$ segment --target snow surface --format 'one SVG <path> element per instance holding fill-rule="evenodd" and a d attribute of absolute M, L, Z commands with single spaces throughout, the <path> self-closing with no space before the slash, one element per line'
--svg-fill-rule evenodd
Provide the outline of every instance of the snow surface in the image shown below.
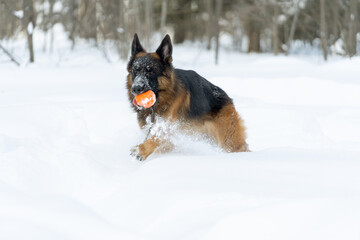
<path fill-rule="evenodd" d="M 125 62 L 108 64 L 97 50 L 78 48 L 73 52 L 56 50 L 54 55 L 38 54 L 36 64 L 18 68 L 10 62 L 0 64 L 0 231 L 1 239 L 179 239 L 183 240 L 202 239 L 210 240 L 229 239 L 315 239 L 360 239 L 360 58 L 346 59 L 333 58 L 327 63 L 323 63 L 318 56 L 276 57 L 268 55 L 244 55 L 221 51 L 220 66 L 213 65 L 213 53 L 187 46 L 175 46 L 173 58 L 176 67 L 194 70 L 222 88 L 231 96 L 248 129 L 248 142 L 252 152 L 228 154 L 198 138 L 192 139 L 175 134 L 177 149 L 172 153 L 152 156 L 142 163 L 130 157 L 129 149 L 144 140 L 144 133 L 138 128 L 135 115 L 130 108 L 125 89 L 126 66 Z"/>

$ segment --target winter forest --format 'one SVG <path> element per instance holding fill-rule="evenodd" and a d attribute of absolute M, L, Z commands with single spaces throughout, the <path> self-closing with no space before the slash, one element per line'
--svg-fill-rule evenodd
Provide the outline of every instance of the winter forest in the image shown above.
<path fill-rule="evenodd" d="M 360 0 L 0 0 L 0 240 L 9 240 L 305 240 L 360 240 Z M 151 78 L 152 88 L 161 87 L 151 95 L 154 113 L 144 119 L 137 116 L 141 99 L 126 88 L 154 72 L 161 75 Z M 197 129 L 213 129 L 215 120 L 217 136 L 229 135 L 245 137 L 250 152 L 232 152 L 219 143 L 208 135 L 196 132 Z M 167 152 L 155 151 L 144 160 L 137 158 L 140 145 L 152 137 L 170 142 Z M 175 121 L 159 114 L 167 109 L 182 109 L 172 111 Z M 210 104 L 218 108 L 204 117 L 204 112 Z M 239 114 L 244 127 L 234 128 L 239 121 L 233 121 Z M 136 81 L 135 73 L 141 70 L 146 73 Z M 133 55 L 145 60 L 132 64 Z M 168 64 L 164 71 L 159 70 L 164 62 Z M 200 114 L 201 122 L 192 123 Z M 133 41 L 136 32 L 140 43 Z M 152 54 L 142 53 L 142 47 Z M 241 141 L 227 141 L 234 145 Z"/>
<path fill-rule="evenodd" d="M 156 34 L 172 33 L 174 43 L 178 44 L 187 41 L 192 42 L 196 41 L 200 42 L 208 49 L 218 50 L 221 43 L 220 36 L 226 37 L 228 46 L 232 51 L 282 54 L 288 55 L 292 48 L 298 49 L 307 45 L 321 50 L 325 60 L 331 55 L 338 55 L 352 57 L 358 53 L 357 43 L 360 30 L 359 15 L 360 4 L 358 0 L 182 0 L 105 0 L 101 1 L 93 0 L 0 0 L 0 40 L 4 41 L 19 38 L 26 36 L 29 50 L 30 62 L 35 61 L 33 38 L 35 27 L 50 37 L 44 43 L 43 50 L 47 51 L 57 47 L 54 32 L 54 26 L 61 25 L 72 44 L 72 50 L 80 39 L 88 41 L 100 49 L 105 49 L 104 44 L 109 51 L 116 51 L 121 59 L 126 59 L 128 55 L 128 44 L 135 32 L 142 36 L 145 47 L 152 47 L 152 40 Z M 2 46 L 2 50 L 10 53 L 11 49 L 6 49 Z"/>

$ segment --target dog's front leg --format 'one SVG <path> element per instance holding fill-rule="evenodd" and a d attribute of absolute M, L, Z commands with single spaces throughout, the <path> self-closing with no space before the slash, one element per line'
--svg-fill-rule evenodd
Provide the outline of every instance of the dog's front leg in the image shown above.
<path fill-rule="evenodd" d="M 159 153 L 164 153 L 172 150 L 173 148 L 173 144 L 168 140 L 163 139 L 153 136 L 149 138 L 145 141 L 145 142 L 131 149 L 131 155 L 137 158 L 137 159 L 141 161 L 145 160 L 148 156 L 154 152 Z"/>

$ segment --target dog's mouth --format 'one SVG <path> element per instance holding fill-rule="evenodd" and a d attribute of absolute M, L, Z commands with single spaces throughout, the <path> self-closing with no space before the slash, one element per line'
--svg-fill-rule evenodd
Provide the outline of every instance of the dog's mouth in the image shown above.
<path fill-rule="evenodd" d="M 134 106 L 141 107 L 141 105 L 137 102 L 136 97 L 139 95 L 144 94 L 142 93 L 147 92 L 145 91 L 143 92 L 142 92 L 138 94 L 132 93 L 133 95 L 133 101 L 132 102 Z"/>
<path fill-rule="evenodd" d="M 156 97 L 155 93 L 151 90 L 149 90 L 140 94 L 135 95 L 132 101 L 133 105 L 139 108 L 148 108 L 152 107 L 155 103 L 156 101 Z"/>
<path fill-rule="evenodd" d="M 133 99 L 133 102 L 132 102 L 134 106 L 141 106 L 137 103 L 136 99 L 136 95 Z"/>

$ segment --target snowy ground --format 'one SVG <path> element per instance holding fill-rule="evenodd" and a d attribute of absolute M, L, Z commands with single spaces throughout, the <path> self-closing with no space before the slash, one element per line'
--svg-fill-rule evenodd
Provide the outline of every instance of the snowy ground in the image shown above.
<path fill-rule="evenodd" d="M 195 70 L 228 92 L 245 121 L 248 131 L 248 142 L 253 152 L 227 154 L 205 142 L 182 137 L 177 140 L 178 147 L 174 153 L 152 156 L 143 163 L 130 158 L 129 149 L 143 140 L 144 136 L 137 126 L 135 114 L 131 112 L 125 93 L 126 63 L 108 64 L 96 50 L 78 49 L 75 53 L 65 52 L 51 57 L 39 54 L 36 65 L 18 68 L 11 63 L 0 63 L 0 239 L 176 239 L 180 240 L 265 239 L 328 239 L 360 239 L 360 58 L 346 59 L 334 58 L 323 64 L 319 56 L 275 57 L 267 55 L 242 55 L 221 51 L 221 65 L 213 65 L 213 54 L 193 47 L 174 46 L 174 63 L 176 67 Z"/>

